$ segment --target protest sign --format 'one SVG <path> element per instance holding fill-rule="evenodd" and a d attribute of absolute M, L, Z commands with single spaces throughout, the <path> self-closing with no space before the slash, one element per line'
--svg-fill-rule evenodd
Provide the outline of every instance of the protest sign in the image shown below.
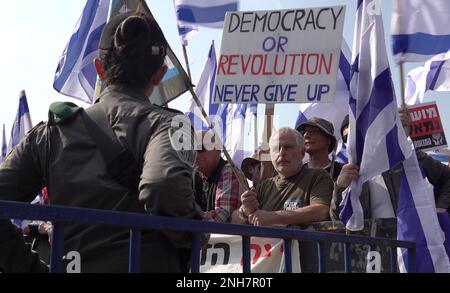
<path fill-rule="evenodd" d="M 243 263 L 242 260 L 242 236 L 213 234 L 212 233 L 206 250 L 202 250 L 200 262 L 200 272 L 221 273 L 235 273 L 242 272 Z M 252 273 L 278 273 L 283 271 L 284 267 L 284 245 L 283 240 L 279 239 L 252 237 L 250 246 L 251 254 L 251 269 Z M 293 240 L 291 249 L 292 255 L 292 266 L 293 272 L 300 272 L 300 260 L 298 242 Z"/>
<path fill-rule="evenodd" d="M 415 150 L 435 150 L 445 148 L 447 145 L 443 127 L 437 106 L 435 102 L 429 102 L 431 103 L 426 103 L 408 107 L 407 110 L 411 118 L 411 132 L 410 136 L 414 143 Z"/>
<path fill-rule="evenodd" d="M 227 13 L 223 32 L 220 55 L 215 82 L 213 103 L 270 103 L 332 102 L 335 94 L 337 72 L 339 65 L 343 26 L 345 13 L 345 6 L 267 11 L 237 12 Z"/>

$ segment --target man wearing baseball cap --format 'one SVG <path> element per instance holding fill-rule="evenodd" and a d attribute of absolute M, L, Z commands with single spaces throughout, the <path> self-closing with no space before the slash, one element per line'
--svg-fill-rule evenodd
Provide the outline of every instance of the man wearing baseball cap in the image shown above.
<path fill-rule="evenodd" d="M 305 150 L 309 155 L 309 161 L 306 165 L 311 168 L 317 168 L 324 169 L 329 172 L 333 180 L 335 182 L 342 168 L 342 164 L 329 159 L 329 154 L 335 150 L 336 144 L 336 139 L 334 135 L 334 129 L 333 124 L 326 120 L 318 117 L 313 117 L 306 122 L 299 125 L 296 129 L 304 136 L 305 142 Z"/>
<path fill-rule="evenodd" d="M 259 183 L 265 179 L 275 176 L 273 166 L 270 160 L 264 160 L 264 153 L 269 157 L 269 152 L 261 149 L 261 146 L 252 156 L 244 159 L 241 164 L 241 169 L 248 180 L 252 181 L 253 187 L 256 187 Z M 265 172 L 261 169 L 266 169 L 267 171 Z"/>

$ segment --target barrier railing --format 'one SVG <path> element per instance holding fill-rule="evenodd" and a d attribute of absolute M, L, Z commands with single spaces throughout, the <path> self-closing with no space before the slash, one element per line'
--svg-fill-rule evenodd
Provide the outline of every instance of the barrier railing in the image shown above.
<path fill-rule="evenodd" d="M 408 272 L 415 272 L 415 243 L 382 238 L 309 231 L 287 228 L 256 227 L 252 226 L 165 217 L 134 213 L 128 213 L 112 211 L 61 206 L 45 206 L 9 201 L 0 201 L 0 218 L 5 219 L 14 218 L 50 221 L 54 224 L 50 261 L 50 273 L 64 272 L 63 264 L 64 244 L 64 222 L 74 222 L 84 224 L 117 226 L 130 228 L 129 259 L 129 272 L 139 272 L 140 265 L 141 233 L 142 229 L 167 229 L 179 231 L 189 231 L 193 233 L 193 239 L 191 261 L 191 273 L 198 273 L 200 269 L 200 250 L 202 233 L 209 233 L 238 235 L 242 237 L 243 260 L 243 273 L 251 273 L 250 260 L 251 256 L 250 249 L 250 237 L 278 238 L 284 240 L 285 270 L 286 274 L 292 272 L 291 251 L 291 240 L 313 241 L 317 243 L 319 272 L 326 272 L 324 246 L 325 242 L 339 242 L 344 244 L 344 254 L 345 260 L 344 271 L 351 274 L 351 255 L 350 244 L 358 244 L 388 247 L 399 247 L 408 249 Z M 395 272 L 397 255 L 395 249 L 391 249 L 391 270 Z"/>

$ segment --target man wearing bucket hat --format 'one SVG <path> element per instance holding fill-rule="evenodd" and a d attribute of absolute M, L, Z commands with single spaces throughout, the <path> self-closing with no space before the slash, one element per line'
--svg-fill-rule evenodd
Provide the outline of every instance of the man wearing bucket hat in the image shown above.
<path fill-rule="evenodd" d="M 306 165 L 311 168 L 319 168 L 324 169 L 329 172 L 334 182 L 337 178 L 342 168 L 342 164 L 335 162 L 334 155 L 331 161 L 328 155 L 335 150 L 336 144 L 336 139 L 334 135 L 334 129 L 333 124 L 326 120 L 318 117 L 313 117 L 306 122 L 299 125 L 296 129 L 304 136 L 305 142 L 305 150 L 309 155 L 309 161 Z"/>

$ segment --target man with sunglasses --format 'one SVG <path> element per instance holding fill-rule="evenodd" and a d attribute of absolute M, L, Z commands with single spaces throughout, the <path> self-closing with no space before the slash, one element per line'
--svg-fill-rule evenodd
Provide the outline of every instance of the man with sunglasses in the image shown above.
<path fill-rule="evenodd" d="M 298 126 L 297 129 L 303 136 L 305 140 L 305 150 L 309 155 L 309 162 L 305 164 L 310 168 L 316 168 L 325 169 L 330 175 L 335 182 L 343 166 L 341 163 L 335 162 L 334 157 L 331 161 L 328 155 L 335 150 L 336 144 L 336 139 L 334 135 L 334 128 L 332 123 L 324 119 L 316 117 L 312 117 L 312 118 Z"/>

